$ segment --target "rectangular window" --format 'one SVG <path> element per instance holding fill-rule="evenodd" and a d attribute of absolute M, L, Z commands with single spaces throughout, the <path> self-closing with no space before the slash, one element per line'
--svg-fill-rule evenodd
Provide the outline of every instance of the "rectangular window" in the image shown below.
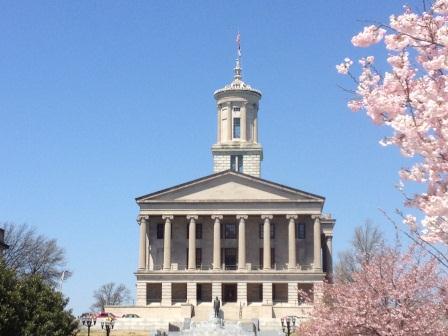
<path fill-rule="evenodd" d="M 238 172 L 243 173 L 243 155 L 231 155 L 231 170 Z"/>
<path fill-rule="evenodd" d="M 201 267 L 202 263 L 202 248 L 196 248 L 196 267 L 199 268 Z"/>
<path fill-rule="evenodd" d="M 235 248 L 223 248 L 222 251 L 222 258 L 226 270 L 234 270 L 236 269 L 237 261 L 237 249 Z"/>
<path fill-rule="evenodd" d="M 227 239 L 235 239 L 237 238 L 236 229 L 236 224 L 234 223 L 225 223 L 224 226 L 224 238 Z"/>
<path fill-rule="evenodd" d="M 202 239 L 202 223 L 196 223 L 196 239 Z M 186 238 L 189 239 L 189 227 L 190 223 L 188 222 L 186 233 Z"/>
<path fill-rule="evenodd" d="M 235 139 L 239 139 L 240 137 L 240 129 L 241 131 L 240 122 L 240 118 L 238 117 L 234 117 L 233 120 L 233 138 Z"/>
<path fill-rule="evenodd" d="M 274 223 L 271 222 L 270 225 L 270 238 L 273 239 L 275 238 L 275 227 Z M 264 228 L 263 230 L 264 223 L 260 223 L 259 226 L 259 238 L 262 239 L 263 239 L 264 235 Z"/>
<path fill-rule="evenodd" d="M 235 107 L 234 106 L 233 111 L 238 112 L 240 111 L 240 107 Z"/>
<path fill-rule="evenodd" d="M 164 223 L 158 223 L 157 226 L 157 239 L 163 239 L 164 237 Z"/>
<path fill-rule="evenodd" d="M 306 235 L 305 234 L 305 223 L 297 223 L 296 226 L 296 239 L 305 239 Z"/>
<path fill-rule="evenodd" d="M 196 226 L 196 239 L 202 239 L 202 223 L 197 223 Z"/>

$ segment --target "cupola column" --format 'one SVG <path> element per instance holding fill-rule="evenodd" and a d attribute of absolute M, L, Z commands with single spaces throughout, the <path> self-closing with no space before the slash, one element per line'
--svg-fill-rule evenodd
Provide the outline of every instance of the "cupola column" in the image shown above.
<path fill-rule="evenodd" d="M 232 113 L 232 106 L 230 102 L 229 102 L 226 104 L 227 108 L 227 141 L 230 142 L 232 141 L 233 122 L 232 121 L 233 118 Z"/>
<path fill-rule="evenodd" d="M 253 141 L 254 143 L 258 143 L 258 112 L 256 108 L 254 109 L 253 130 Z"/>
<path fill-rule="evenodd" d="M 217 144 L 220 144 L 222 141 L 221 134 L 222 130 L 221 119 L 222 121 L 221 110 L 221 105 L 218 105 L 217 112 Z"/>
<path fill-rule="evenodd" d="M 247 141 L 247 112 L 246 103 L 243 103 L 240 110 L 241 130 L 241 134 L 240 132 L 241 139 L 239 140 L 243 141 Z"/>

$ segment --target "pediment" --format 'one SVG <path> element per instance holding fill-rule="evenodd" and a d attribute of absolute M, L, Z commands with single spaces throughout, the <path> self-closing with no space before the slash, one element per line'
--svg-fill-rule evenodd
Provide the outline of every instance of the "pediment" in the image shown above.
<path fill-rule="evenodd" d="M 299 201 L 308 202 L 324 202 L 323 197 L 285 186 L 266 180 L 251 176 L 231 171 L 225 171 L 205 177 L 153 193 L 140 197 L 136 199 L 138 203 L 165 202 L 266 202 Z"/>

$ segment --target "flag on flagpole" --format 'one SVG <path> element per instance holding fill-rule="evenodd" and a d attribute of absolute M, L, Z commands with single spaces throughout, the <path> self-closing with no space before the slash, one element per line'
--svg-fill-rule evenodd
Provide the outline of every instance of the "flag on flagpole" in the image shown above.
<path fill-rule="evenodd" d="M 240 41 L 241 41 L 240 37 L 240 33 L 238 32 L 236 39 L 238 51 L 238 57 L 241 57 L 241 46 Z"/>

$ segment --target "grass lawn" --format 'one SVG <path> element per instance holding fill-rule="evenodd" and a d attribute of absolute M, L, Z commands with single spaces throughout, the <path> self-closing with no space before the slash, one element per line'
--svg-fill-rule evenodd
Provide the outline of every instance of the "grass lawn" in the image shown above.
<path fill-rule="evenodd" d="M 130 331 L 112 330 L 110 334 L 110 336 L 147 336 L 149 335 L 149 331 Z M 91 330 L 90 335 L 93 336 L 104 336 L 106 335 L 105 331 L 100 331 L 94 330 L 96 331 Z M 87 330 L 82 330 L 81 332 L 76 335 L 78 336 L 87 336 Z"/>

